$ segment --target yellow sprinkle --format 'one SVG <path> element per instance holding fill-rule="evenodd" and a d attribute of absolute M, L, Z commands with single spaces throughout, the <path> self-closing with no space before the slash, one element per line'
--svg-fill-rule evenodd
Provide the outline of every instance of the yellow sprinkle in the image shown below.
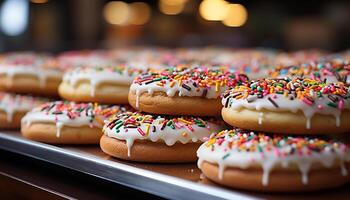
<path fill-rule="evenodd" d="M 187 124 L 193 124 L 193 123 L 182 118 L 178 118 L 178 121 L 180 121 Z"/>
<path fill-rule="evenodd" d="M 146 136 L 148 136 L 150 128 L 150 124 L 146 124 Z"/>
<path fill-rule="evenodd" d="M 209 140 L 208 141 L 206 144 L 207 148 L 208 147 L 215 143 L 216 142 L 216 138 L 212 138 Z"/>
<path fill-rule="evenodd" d="M 219 90 L 220 85 L 220 81 L 216 81 L 216 86 L 215 89 L 217 93 Z"/>
<path fill-rule="evenodd" d="M 159 82 L 156 84 L 159 86 L 164 86 L 164 84 Z"/>
<path fill-rule="evenodd" d="M 238 95 L 238 96 L 234 98 L 239 99 L 240 99 L 244 96 L 242 95 Z"/>
<path fill-rule="evenodd" d="M 187 137 L 188 136 L 187 132 L 184 132 L 183 131 L 182 136 Z"/>
<path fill-rule="evenodd" d="M 173 82 L 170 82 L 170 87 L 173 87 L 175 85 L 175 81 L 171 81 Z"/>

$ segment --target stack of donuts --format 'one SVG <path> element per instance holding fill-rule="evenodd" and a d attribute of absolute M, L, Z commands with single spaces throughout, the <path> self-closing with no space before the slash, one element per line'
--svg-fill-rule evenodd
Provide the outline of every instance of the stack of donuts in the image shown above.
<path fill-rule="evenodd" d="M 56 67 L 52 61 L 52 57 L 48 55 L 29 52 L 19 52 L 15 53 L 7 53 L 0 56 L 0 129 L 16 129 L 20 128 L 21 122 L 21 118 L 29 111 L 35 107 L 50 100 L 46 97 L 53 97 L 57 96 L 57 86 L 61 80 L 62 72 L 60 68 Z"/>
<path fill-rule="evenodd" d="M 81 52 L 67 52 L 60 55 L 57 59 L 58 64 L 68 69 L 64 73 L 62 81 L 56 90 L 64 100 L 55 101 L 46 103 L 37 107 L 23 117 L 21 131 L 23 136 L 30 139 L 47 143 L 58 144 L 98 144 L 102 133 L 102 128 L 106 119 L 118 113 L 123 113 L 131 109 L 127 104 L 127 99 L 129 87 L 134 77 L 143 71 L 143 69 L 135 68 L 124 63 L 120 63 L 108 53 L 101 51 L 83 51 Z"/>
<path fill-rule="evenodd" d="M 229 187 L 258 191 L 271 191 L 286 192 L 319 190 L 339 186 L 349 182 L 350 158 L 350 151 L 349 144 L 339 139 L 350 131 L 350 89 L 346 80 L 350 73 L 348 62 L 332 61 L 311 63 L 288 67 L 276 67 L 272 73 L 275 78 L 265 78 L 257 80 L 252 80 L 231 88 L 222 94 L 222 118 L 234 128 L 213 134 L 198 150 L 198 166 L 210 180 Z"/>
<path fill-rule="evenodd" d="M 318 190 L 340 186 L 350 181 L 350 147 L 343 137 L 350 132 L 350 76 L 349 53 L 331 54 L 316 50 L 287 53 L 263 49 L 227 49 L 213 48 L 193 49 L 131 48 L 123 49 L 64 52 L 56 56 L 32 53 L 11 53 L 0 55 L 0 129 L 21 128 L 22 136 L 32 140 L 53 144 L 99 144 L 102 151 L 115 158 L 130 161 L 156 163 L 174 163 L 197 162 L 206 178 L 221 185 L 239 189 L 258 191 L 274 191 L 281 192 Z"/>
<path fill-rule="evenodd" d="M 151 70 L 136 77 L 131 85 L 128 99 L 131 106 L 138 111 L 118 114 L 108 120 L 104 127 L 105 134 L 101 139 L 100 145 L 104 152 L 115 157 L 127 160 L 148 162 L 169 163 L 193 162 L 197 160 L 196 155 L 196 151 L 201 144 L 212 132 L 222 130 L 226 127 L 218 117 L 220 114 L 220 94 L 226 89 L 235 84 L 246 81 L 247 77 L 244 75 L 231 73 L 225 68 L 218 68 L 198 67 L 178 65 L 178 66 L 155 70 Z"/>

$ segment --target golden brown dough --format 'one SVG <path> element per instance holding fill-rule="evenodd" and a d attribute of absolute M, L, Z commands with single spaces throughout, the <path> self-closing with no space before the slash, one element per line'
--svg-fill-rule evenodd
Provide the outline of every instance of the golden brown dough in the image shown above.
<path fill-rule="evenodd" d="M 131 150 L 130 158 L 128 155 L 128 149 L 126 145 L 126 142 L 103 135 L 100 141 L 100 147 L 105 153 L 114 157 L 126 160 L 145 162 L 173 163 L 178 163 L 193 162 L 197 161 L 196 152 L 201 143 L 195 143 L 191 142 L 186 144 L 176 143 L 172 146 L 168 146 L 162 142 L 155 142 L 140 140 L 135 140 Z"/>
<path fill-rule="evenodd" d="M 165 92 L 155 92 L 151 95 L 147 93 L 142 93 L 139 97 L 139 107 L 136 106 L 136 96 L 135 92 L 129 92 L 129 102 L 131 106 L 138 110 L 150 113 L 157 114 L 180 115 L 205 116 L 220 116 L 220 111 L 222 107 L 220 99 L 209 99 L 198 97 L 181 97 L 177 96 L 171 97 L 167 96 Z"/>

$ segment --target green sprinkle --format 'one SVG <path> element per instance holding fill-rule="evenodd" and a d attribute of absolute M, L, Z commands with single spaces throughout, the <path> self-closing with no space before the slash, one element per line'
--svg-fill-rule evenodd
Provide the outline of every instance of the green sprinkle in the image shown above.
<path fill-rule="evenodd" d="M 329 102 L 326 104 L 330 107 L 336 108 L 337 106 L 338 105 L 333 102 Z"/>
<path fill-rule="evenodd" d="M 124 124 L 120 123 L 117 125 L 116 124 L 115 130 L 116 128 L 117 132 L 119 132 L 119 128 Z"/>
<path fill-rule="evenodd" d="M 231 153 L 228 153 L 221 158 L 224 160 L 231 155 L 229 154 Z"/>

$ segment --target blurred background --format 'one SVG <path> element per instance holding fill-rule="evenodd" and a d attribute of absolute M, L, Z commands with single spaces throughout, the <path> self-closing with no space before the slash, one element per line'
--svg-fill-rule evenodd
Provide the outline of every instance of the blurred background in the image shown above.
<path fill-rule="evenodd" d="M 169 0 L 135 1 L 76 0 L 1 0 L 0 5 L 0 51 L 31 50 L 57 52 L 65 50 L 78 49 L 112 48 L 139 45 L 147 46 L 154 45 L 169 47 L 191 47 L 212 46 L 235 47 L 261 47 L 282 49 L 291 51 L 309 48 L 319 48 L 332 51 L 339 51 L 347 49 L 350 45 L 350 1 L 332 0 L 285 1 L 271 0 L 258 1 L 250 0 Z"/>

